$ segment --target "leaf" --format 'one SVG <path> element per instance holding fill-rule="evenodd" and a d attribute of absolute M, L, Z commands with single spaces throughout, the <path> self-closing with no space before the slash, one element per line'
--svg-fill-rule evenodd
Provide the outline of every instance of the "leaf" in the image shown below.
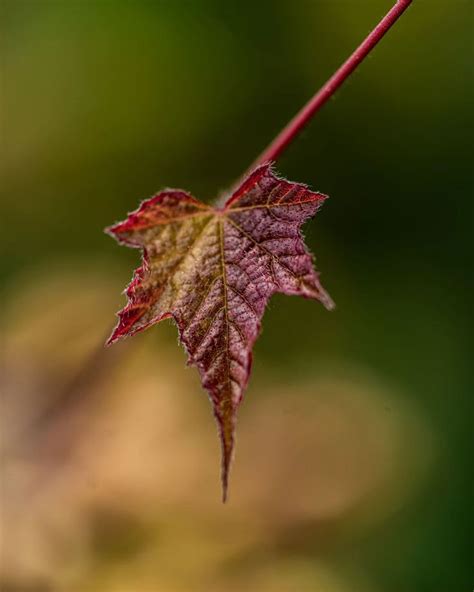
<path fill-rule="evenodd" d="M 189 357 L 189 364 L 197 366 L 204 388 L 208 391 L 219 428 L 222 450 L 222 481 L 224 502 L 227 495 L 229 469 L 233 453 L 236 413 L 249 379 L 252 360 L 252 347 L 260 331 L 261 319 L 270 296 L 277 292 L 320 300 L 328 310 L 333 308 L 333 302 L 321 286 L 310 255 L 305 247 L 300 231 L 302 223 L 317 212 L 327 196 L 310 191 L 305 185 L 287 182 L 273 174 L 269 163 L 255 169 L 220 209 L 207 206 L 182 190 L 165 190 L 145 202 L 124 221 L 106 230 L 122 244 L 143 249 L 143 265 L 136 270 L 132 281 L 126 291 L 128 303 L 119 314 L 119 322 L 107 343 L 132 335 L 165 318 L 172 317 L 178 326 L 180 337 Z"/>

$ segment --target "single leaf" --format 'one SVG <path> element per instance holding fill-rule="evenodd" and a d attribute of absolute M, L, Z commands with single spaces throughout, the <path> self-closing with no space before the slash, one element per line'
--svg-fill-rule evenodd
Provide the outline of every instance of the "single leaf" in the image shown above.
<path fill-rule="evenodd" d="M 224 501 L 227 494 L 229 469 L 233 453 L 236 413 L 248 381 L 251 368 L 253 345 L 260 331 L 261 319 L 270 296 L 277 292 L 320 300 L 328 310 L 334 307 L 333 302 L 321 286 L 310 255 L 305 247 L 300 230 L 301 224 L 315 213 L 327 197 L 311 191 L 304 185 L 289 182 L 277 177 L 268 163 L 255 169 L 221 208 L 211 208 L 182 190 L 166 190 L 147 200 L 124 221 L 106 230 L 122 244 L 143 249 L 143 260 L 126 292 L 128 303 L 119 314 L 119 322 L 108 342 L 134 334 L 165 318 L 173 317 L 191 364 L 197 366 L 204 388 L 208 391 L 219 428 L 222 450 L 222 480 Z"/>

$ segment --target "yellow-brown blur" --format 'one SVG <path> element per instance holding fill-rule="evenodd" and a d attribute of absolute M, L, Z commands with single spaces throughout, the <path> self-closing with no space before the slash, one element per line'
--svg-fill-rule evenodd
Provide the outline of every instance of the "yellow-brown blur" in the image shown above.
<path fill-rule="evenodd" d="M 209 203 L 234 182 L 280 128 L 340 64 L 387 9 L 392 1 L 170 2 L 87 0 L 3 0 L 0 26 L 2 222 L 2 388 L 0 502 L 0 591 L 7 592 L 420 592 L 470 589 L 470 462 L 472 454 L 467 325 L 472 176 L 470 170 L 472 5 L 468 0 L 416 2 L 278 164 L 279 173 L 331 196 L 315 221 L 305 225 L 305 236 L 337 309 L 331 313 L 311 300 L 273 296 L 255 349 L 252 379 L 239 413 L 236 450 L 227 505 L 221 504 L 218 439 L 210 405 L 195 369 L 188 368 L 171 320 L 105 350 L 103 345 L 125 300 L 120 293 L 139 263 L 139 252 L 118 247 L 102 230 L 162 187 L 180 187 Z"/>

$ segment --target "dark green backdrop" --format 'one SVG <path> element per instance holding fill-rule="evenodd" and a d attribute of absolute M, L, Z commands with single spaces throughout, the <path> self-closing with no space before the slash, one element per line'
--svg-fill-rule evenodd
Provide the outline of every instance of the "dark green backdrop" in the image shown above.
<path fill-rule="evenodd" d="M 256 347 L 255 385 L 272 380 L 289 386 L 300 372 L 326 373 L 330 359 L 367 369 L 416 406 L 434 441 L 434 459 L 415 494 L 381 523 L 353 542 L 350 537 L 332 551 L 331 561 L 352 562 L 368 579 L 375 590 L 383 592 L 463 591 L 472 589 L 471 479 L 472 431 L 471 391 L 468 387 L 468 321 L 472 219 L 472 1 L 415 0 L 408 12 L 278 163 L 279 173 L 329 194 L 331 199 L 305 230 L 309 245 L 316 253 L 324 284 L 336 302 L 337 310 L 331 314 L 303 300 L 276 297 L 265 316 L 263 334 Z M 322 0 L 232 2 L 3 0 L 1 26 L 3 107 L 2 172 L 2 278 L 10 300 L 19 275 L 46 274 L 50 265 L 61 265 L 69 272 L 91 260 L 113 270 L 112 299 L 117 309 L 123 302 L 119 294 L 137 263 L 137 254 L 118 247 L 102 230 L 163 186 L 182 187 L 208 202 L 233 181 L 310 95 L 323 83 L 388 8 L 391 0 L 338 1 Z M 310 533 L 304 547 L 305 558 L 319 559 Z M 259 389 L 250 389 L 245 411 L 250 415 Z M 168 348 L 175 348 L 175 333 L 169 330 Z M 113 307 L 103 325 L 113 322 Z"/>

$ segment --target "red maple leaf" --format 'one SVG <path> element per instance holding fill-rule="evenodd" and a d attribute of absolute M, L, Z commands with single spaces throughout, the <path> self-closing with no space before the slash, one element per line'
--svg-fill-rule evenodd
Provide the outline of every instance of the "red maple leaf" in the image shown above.
<path fill-rule="evenodd" d="M 143 249 L 143 260 L 126 292 L 129 302 L 119 314 L 119 322 L 108 342 L 133 334 L 165 318 L 173 317 L 178 327 L 181 340 L 189 356 L 189 363 L 198 367 L 203 385 L 210 395 L 221 438 L 223 495 L 226 500 L 229 470 L 233 451 L 236 414 L 250 375 L 253 345 L 260 331 L 260 322 L 269 297 L 276 292 L 320 300 L 328 310 L 333 308 L 333 302 L 322 287 L 300 232 L 301 225 L 318 210 L 327 196 L 310 191 L 304 184 L 291 183 L 274 175 L 269 164 L 281 154 L 382 38 L 409 6 L 413 0 L 397 0 L 395 4 L 337 71 L 296 115 L 257 159 L 257 167 L 234 192 L 222 208 L 207 206 L 182 190 L 165 190 L 145 202 L 123 222 L 106 230 L 122 244 Z"/>
<path fill-rule="evenodd" d="M 291 183 L 274 175 L 268 163 L 252 172 L 221 208 L 211 208 L 182 190 L 165 190 L 145 202 L 124 221 L 106 230 L 122 244 L 143 249 L 143 265 L 137 269 L 127 291 L 128 303 L 119 314 L 119 322 L 108 342 L 132 335 L 165 318 L 174 317 L 191 364 L 197 366 L 203 386 L 209 393 L 219 428 L 222 447 L 222 481 L 225 500 L 233 448 L 236 414 L 250 375 L 253 345 L 260 331 L 261 319 L 270 296 L 277 292 L 319 300 L 329 309 L 333 308 L 332 300 L 321 286 L 310 255 L 305 247 L 300 230 L 302 223 L 315 214 L 326 198 L 323 194 L 310 191 L 304 184 Z"/>

